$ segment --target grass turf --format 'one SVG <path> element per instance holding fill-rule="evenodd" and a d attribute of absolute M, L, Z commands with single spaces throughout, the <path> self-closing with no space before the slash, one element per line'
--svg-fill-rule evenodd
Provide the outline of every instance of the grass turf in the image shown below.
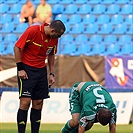
<path fill-rule="evenodd" d="M 41 124 L 40 131 L 39 133 L 60 133 L 60 130 L 64 124 Z M 17 133 L 17 125 L 14 123 L 0 123 L 0 133 Z M 120 133 L 133 133 L 133 124 L 128 124 L 130 125 L 117 125 L 117 131 L 115 132 Z M 96 125 L 94 125 L 91 130 L 86 132 L 87 133 L 108 133 L 108 126 L 104 126 L 104 127 L 98 124 Z M 27 128 L 26 133 L 30 133 L 30 124 L 27 124 Z"/>

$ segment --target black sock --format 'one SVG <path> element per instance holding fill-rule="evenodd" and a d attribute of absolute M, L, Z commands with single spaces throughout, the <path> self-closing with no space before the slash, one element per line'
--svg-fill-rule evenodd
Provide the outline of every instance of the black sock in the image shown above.
<path fill-rule="evenodd" d="M 31 122 L 31 133 L 39 133 L 40 124 L 41 120 L 41 110 L 39 110 L 31 108 L 30 118 Z"/>
<path fill-rule="evenodd" d="M 23 110 L 19 109 L 17 115 L 17 123 L 18 129 L 18 133 L 25 133 L 26 126 L 27 120 L 27 113 L 28 111 L 27 110 Z"/>

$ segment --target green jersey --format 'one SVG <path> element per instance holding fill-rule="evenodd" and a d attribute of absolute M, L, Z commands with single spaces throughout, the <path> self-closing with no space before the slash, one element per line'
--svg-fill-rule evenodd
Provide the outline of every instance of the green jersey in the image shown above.
<path fill-rule="evenodd" d="M 111 96 L 107 90 L 101 85 L 96 82 L 85 82 L 81 88 L 80 89 L 79 91 L 78 86 L 81 83 L 79 82 L 75 84 L 71 90 L 69 97 L 70 106 L 70 110 L 72 114 L 75 113 L 80 113 L 80 125 L 84 126 L 85 127 L 87 123 L 87 121 L 91 121 L 93 123 L 97 122 L 96 118 L 96 114 L 100 108 L 105 108 L 109 109 L 112 113 L 112 118 L 110 122 L 110 124 L 114 124 L 116 121 L 116 107 L 113 101 Z"/>

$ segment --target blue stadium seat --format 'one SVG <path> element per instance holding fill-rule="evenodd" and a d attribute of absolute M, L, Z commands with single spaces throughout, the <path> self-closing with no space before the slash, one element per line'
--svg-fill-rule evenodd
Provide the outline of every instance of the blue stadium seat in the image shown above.
<path fill-rule="evenodd" d="M 128 14 L 130 15 L 126 15 L 126 17 L 124 23 L 127 24 L 131 25 L 133 22 L 133 14 Z"/>
<path fill-rule="evenodd" d="M 10 14 L 6 14 L 6 13 L 0 16 L 0 24 L 3 24 L 8 23 L 12 21 L 12 15 Z"/>
<path fill-rule="evenodd" d="M 70 24 L 68 23 L 64 23 L 66 28 L 65 35 L 67 32 L 68 34 L 71 28 Z"/>
<path fill-rule="evenodd" d="M 79 7 L 75 4 L 68 4 L 65 8 L 63 12 L 63 13 L 68 14 L 73 14 L 77 12 L 78 8 Z"/>
<path fill-rule="evenodd" d="M 103 24 L 99 30 L 98 33 L 101 34 L 110 34 L 111 33 L 113 29 L 113 25 L 109 23 L 110 24 Z"/>
<path fill-rule="evenodd" d="M 12 23 L 5 23 L 0 31 L 0 33 L 10 33 L 14 31 L 14 24 Z"/>
<path fill-rule="evenodd" d="M 76 47 L 75 43 L 70 43 L 72 44 L 68 43 L 63 44 L 65 45 L 61 45 L 64 47 L 60 49 L 63 49 L 61 50 L 61 54 L 66 55 L 74 55 L 75 50 L 76 52 Z"/>
<path fill-rule="evenodd" d="M 83 32 L 84 32 L 84 24 L 80 23 L 75 23 L 77 24 L 74 24 L 72 28 L 69 32 L 70 33 L 75 34 L 79 34 Z"/>
<path fill-rule="evenodd" d="M 75 45 L 76 45 L 76 49 L 74 53 L 75 56 L 84 55 L 88 55 L 89 54 L 91 49 L 91 44 L 90 46 L 87 42 L 85 43 L 80 43 L 76 42 Z"/>
<path fill-rule="evenodd" d="M 120 37 L 119 35 L 118 42 L 119 43 L 123 43 L 121 44 L 125 45 L 132 42 L 131 36 L 129 35 L 121 35 Z"/>
<path fill-rule="evenodd" d="M 6 0 L 5 3 L 10 4 L 14 4 L 20 1 L 18 0 Z"/>
<path fill-rule="evenodd" d="M 11 34 L 6 34 L 4 38 L 4 42 L 16 42 L 17 41 L 17 37 L 16 34 L 10 33 Z"/>
<path fill-rule="evenodd" d="M 58 14 L 57 16 L 56 14 L 55 20 L 60 20 L 64 22 L 65 24 L 68 20 L 68 16 L 64 14 Z"/>
<path fill-rule="evenodd" d="M 131 24 L 128 28 L 126 32 L 126 34 L 131 34 L 132 36 L 133 32 L 133 24 Z"/>
<path fill-rule="evenodd" d="M 5 3 L 1 3 L 3 4 L 0 4 L 0 12 L 1 14 L 6 13 L 9 9 L 9 5 Z"/>
<path fill-rule="evenodd" d="M 8 13 L 17 14 L 21 12 L 22 4 L 18 3 L 14 4 L 13 4 L 10 9 L 10 10 L 7 11 Z"/>
<path fill-rule="evenodd" d="M 25 4 L 27 0 L 19 0 L 20 5 L 21 4 Z"/>
<path fill-rule="evenodd" d="M 19 23 L 14 31 L 14 33 L 21 33 L 19 34 L 23 33 L 26 29 L 27 27 L 28 29 L 28 24 L 26 23 L 20 23 L 20 25 Z"/>
<path fill-rule="evenodd" d="M 81 15 L 77 14 L 73 14 L 69 16 L 68 23 L 70 24 L 74 24 L 82 22 L 81 21 Z"/>
<path fill-rule="evenodd" d="M 59 3 L 61 1 L 59 0 L 48 0 L 47 3 L 50 4 L 54 4 L 52 5 Z"/>
<path fill-rule="evenodd" d="M 115 14 L 119 13 L 120 9 L 120 6 L 117 4 L 112 4 L 107 7 L 107 11 L 104 13 L 109 14 Z"/>
<path fill-rule="evenodd" d="M 117 42 L 117 38 L 116 35 L 107 35 L 105 36 L 103 41 L 105 42 L 103 43 L 113 43 Z"/>
<path fill-rule="evenodd" d="M 133 5 L 129 4 L 126 4 L 121 7 L 121 11 L 118 13 L 123 14 L 132 14 L 133 10 Z"/>
<path fill-rule="evenodd" d="M 5 49 L 5 45 L 4 42 L 1 42 L 0 45 L 0 55 L 2 55 Z"/>
<path fill-rule="evenodd" d="M 88 24 L 84 32 L 84 33 L 89 34 L 93 34 L 97 33 L 99 29 L 99 25 L 96 23 L 92 23 Z"/>
<path fill-rule="evenodd" d="M 86 3 L 87 5 L 88 1 L 89 0 L 75 0 L 74 3 L 77 4 L 85 4 Z"/>
<path fill-rule="evenodd" d="M 19 18 L 20 20 L 20 14 L 15 14 L 17 15 L 14 15 L 12 22 L 15 24 L 19 24 L 20 23 Z"/>
<path fill-rule="evenodd" d="M 105 45 L 97 43 L 93 45 L 92 50 L 93 55 L 103 55 L 103 54 L 105 50 Z"/>
<path fill-rule="evenodd" d="M 116 3 L 119 4 L 126 4 L 131 0 L 117 0 Z"/>
<path fill-rule="evenodd" d="M 5 0 L 0 0 L 0 4 L 5 2 Z"/>
<path fill-rule="evenodd" d="M 113 43 L 108 45 L 107 44 L 107 48 L 105 52 L 104 51 L 104 55 L 118 55 L 118 54 L 120 51 L 120 45 L 118 45 Z"/>
<path fill-rule="evenodd" d="M 133 44 L 131 43 L 127 45 L 122 45 L 122 47 L 120 53 L 122 55 L 129 55 L 133 54 Z"/>
<path fill-rule="evenodd" d="M 106 14 L 102 14 L 98 16 L 96 23 L 99 24 L 104 24 L 109 22 L 110 20 L 110 16 Z"/>
<path fill-rule="evenodd" d="M 61 14 L 63 12 L 64 8 L 65 7 L 61 4 L 56 4 L 52 6 L 52 13 L 55 14 Z"/>
<path fill-rule="evenodd" d="M 124 20 L 123 15 L 119 14 L 116 14 L 111 17 L 111 22 L 112 24 L 116 24 L 123 23 Z"/>
<path fill-rule="evenodd" d="M 75 42 L 84 43 L 82 42 L 87 42 L 88 40 L 88 36 L 85 34 L 78 34 L 75 38 Z"/>
<path fill-rule="evenodd" d="M 92 10 L 92 6 L 89 4 L 84 4 L 80 6 L 78 11 L 76 12 L 79 14 L 87 14 L 91 12 Z"/>
<path fill-rule="evenodd" d="M 102 36 L 97 34 L 95 35 L 90 36 L 90 38 L 89 42 L 92 43 L 98 43 L 102 42 Z"/>
<path fill-rule="evenodd" d="M 39 3 L 40 5 L 40 0 L 34 0 L 33 3 L 38 5 Z"/>
<path fill-rule="evenodd" d="M 102 3 L 105 4 L 111 4 L 116 3 L 116 0 L 103 0 Z"/>
<path fill-rule="evenodd" d="M 74 41 L 74 38 L 72 34 L 65 34 L 60 38 L 60 42 L 61 44 L 65 42 L 69 42 L 69 43 Z"/>
<path fill-rule="evenodd" d="M 116 34 L 125 34 L 127 30 L 127 25 L 125 24 L 117 24 L 115 27 L 113 32 L 111 33 Z"/>
<path fill-rule="evenodd" d="M 3 37 L 1 33 L 0 36 L 0 43 L 3 39 Z"/>
<path fill-rule="evenodd" d="M 86 3 L 91 4 L 99 4 L 103 1 L 101 0 L 90 0 Z"/>
<path fill-rule="evenodd" d="M 101 14 L 105 12 L 106 8 L 107 7 L 103 4 L 98 4 L 94 6 L 92 12 L 94 14 Z"/>
<path fill-rule="evenodd" d="M 95 15 L 91 14 L 86 14 L 88 15 L 84 15 L 82 22 L 83 24 L 87 24 L 94 23 L 96 19 Z"/>
<path fill-rule="evenodd" d="M 61 0 L 60 3 L 65 4 L 70 4 L 74 2 L 74 0 Z"/>
<path fill-rule="evenodd" d="M 5 55 L 10 55 L 8 54 L 13 55 L 14 55 L 14 51 L 13 46 L 14 48 L 14 43 L 8 43 L 8 44 L 4 52 L 2 53 Z"/>

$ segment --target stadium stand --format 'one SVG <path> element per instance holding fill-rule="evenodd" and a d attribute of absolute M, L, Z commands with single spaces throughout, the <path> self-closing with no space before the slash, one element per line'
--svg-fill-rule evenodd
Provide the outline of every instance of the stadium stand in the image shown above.
<path fill-rule="evenodd" d="M 17 41 L 17 37 L 16 34 L 12 33 L 8 34 L 6 34 L 3 41 L 8 43 L 11 42 L 16 42 Z"/>
<path fill-rule="evenodd" d="M 8 9 L 7 13 L 15 14 L 19 14 L 21 10 L 22 6 L 22 4 L 18 3 L 14 3 L 16 4 L 13 4 L 9 10 Z"/>
<path fill-rule="evenodd" d="M 2 14 L 7 12 L 9 8 L 8 4 L 4 3 L 3 3 L 1 4 L 0 5 L 0 13 L 2 13 Z"/>
<path fill-rule="evenodd" d="M 88 36 L 85 34 L 78 34 L 75 38 L 75 42 L 84 43 L 88 41 Z"/>
<path fill-rule="evenodd" d="M 3 14 L 0 16 L 0 24 L 3 24 L 8 23 L 12 21 L 12 15 L 10 14 L 5 14 L 7 13 Z"/>
<path fill-rule="evenodd" d="M 16 33 L 20 33 L 20 34 L 26 30 L 27 27 L 28 29 L 28 23 L 19 23 L 16 28 L 13 32 Z"/>
<path fill-rule="evenodd" d="M 64 8 L 63 4 L 54 4 L 52 7 L 52 12 L 54 15 L 61 14 L 63 12 Z"/>
<path fill-rule="evenodd" d="M 5 34 L 6 34 L 10 33 L 14 31 L 14 25 L 11 21 L 11 23 L 4 23 L 2 29 L 1 28 L 0 33 Z"/>
<path fill-rule="evenodd" d="M 92 10 L 92 6 L 89 4 L 84 4 L 80 6 L 78 11 L 76 12 L 79 14 L 89 14 Z"/>
<path fill-rule="evenodd" d="M 94 6 L 92 12 L 94 14 L 101 14 L 105 12 L 106 8 L 107 7 L 103 4 L 98 4 Z"/>
<path fill-rule="evenodd" d="M 68 23 L 71 24 L 76 24 L 81 22 L 81 15 L 77 14 L 74 14 L 70 15 L 70 16 L 68 20 Z"/>
<path fill-rule="evenodd" d="M 108 6 L 106 12 L 104 13 L 109 14 L 115 14 L 119 13 L 120 9 L 120 6 L 117 4 L 112 4 Z"/>
<path fill-rule="evenodd" d="M 84 31 L 84 33 L 89 34 L 93 34 L 97 33 L 99 29 L 99 25 L 96 23 L 92 24 L 94 23 L 90 23 L 90 25 L 89 23 Z"/>
<path fill-rule="evenodd" d="M 97 19 L 96 23 L 99 24 L 103 24 L 111 22 L 110 21 L 110 16 L 106 14 L 101 14 L 103 15 L 99 15 L 97 18 Z"/>
<path fill-rule="evenodd" d="M 127 30 L 127 25 L 125 24 L 120 24 L 116 25 L 116 26 L 113 32 L 111 33 L 116 34 L 125 34 Z"/>
<path fill-rule="evenodd" d="M 77 0 L 73 3 L 78 4 L 84 4 L 88 3 L 88 0 Z"/>
<path fill-rule="evenodd" d="M 68 4 L 65 8 L 63 12 L 65 14 L 73 14 L 77 12 L 78 8 L 79 7 L 75 4 Z M 62 0 L 62 2 L 63 2 L 63 1 Z M 64 0 L 64 2 L 65 2 L 65 1 Z"/>
<path fill-rule="evenodd" d="M 129 25 L 132 24 L 133 20 L 133 14 L 130 14 L 126 16 L 124 23 L 129 24 Z"/>
<path fill-rule="evenodd" d="M 84 25 L 81 23 L 78 23 L 74 24 L 72 28 L 69 32 L 70 33 L 75 34 L 79 34 L 84 32 Z"/>
<path fill-rule="evenodd" d="M 72 36 L 67 38 L 64 42 L 69 42 L 69 40 L 74 43 L 79 42 L 77 41 L 81 42 L 81 37 L 85 42 L 90 44 L 93 40 L 93 44 L 96 43 L 96 45 L 101 45 L 100 43 L 105 44 L 109 44 L 114 43 L 119 45 L 122 40 L 127 42 L 125 43 L 131 43 L 132 40 L 131 37 L 133 33 L 133 27 L 132 8 L 133 10 L 132 4 L 132 0 L 78 0 L 50 0 L 46 1 L 52 6 L 52 11 L 55 16 L 52 18 L 56 20 L 58 19 L 62 20 L 65 24 L 66 26 L 66 30 L 65 34 L 62 38 L 65 38 L 65 36 L 70 35 Z M 21 6 L 27 1 L 25 0 L 0 0 L 0 32 L 1 36 L 2 36 L 0 41 L 5 41 L 7 33 L 10 38 L 10 34 L 15 34 L 18 38 L 22 33 L 28 26 L 27 22 L 22 24 L 19 21 Z M 97 37 L 93 38 L 92 40 L 92 36 L 101 36 L 100 42 L 98 43 L 96 42 L 98 41 Z M 40 0 L 33 0 L 33 4 L 36 5 L 40 3 Z M 63 43 L 63 39 L 59 40 L 60 45 L 64 44 Z M 89 52 L 93 55 L 93 50 Z M 82 32 L 83 36 L 79 37 Z M 77 52 L 78 56 L 80 52 Z M 79 40 L 76 38 L 80 38 Z M 82 50 L 82 47 L 78 47 L 81 48 Z M 123 39 L 120 38 L 125 38 Z M 77 43 L 76 46 L 78 45 Z M 84 51 L 84 46 L 83 49 Z"/>
<path fill-rule="evenodd" d="M 99 31 L 98 30 L 98 34 L 110 34 L 111 33 L 113 29 L 113 26 L 110 22 L 109 24 L 105 23 L 104 25 L 103 23 Z"/>
<path fill-rule="evenodd" d="M 123 22 L 124 20 L 123 15 L 119 14 L 114 14 L 111 18 L 111 22 L 110 23 L 114 24 L 118 24 Z"/>
<path fill-rule="evenodd" d="M 95 15 L 91 14 L 86 14 L 88 15 L 84 15 L 83 18 L 82 23 L 88 25 L 86 24 L 94 23 L 96 19 Z"/>
<path fill-rule="evenodd" d="M 64 14 L 58 14 L 57 16 L 56 14 L 55 20 L 59 20 L 58 19 L 64 22 L 65 24 L 68 20 L 68 16 Z"/>
<path fill-rule="evenodd" d="M 116 0 L 103 0 L 102 3 L 105 4 L 112 4 L 116 2 Z"/>

